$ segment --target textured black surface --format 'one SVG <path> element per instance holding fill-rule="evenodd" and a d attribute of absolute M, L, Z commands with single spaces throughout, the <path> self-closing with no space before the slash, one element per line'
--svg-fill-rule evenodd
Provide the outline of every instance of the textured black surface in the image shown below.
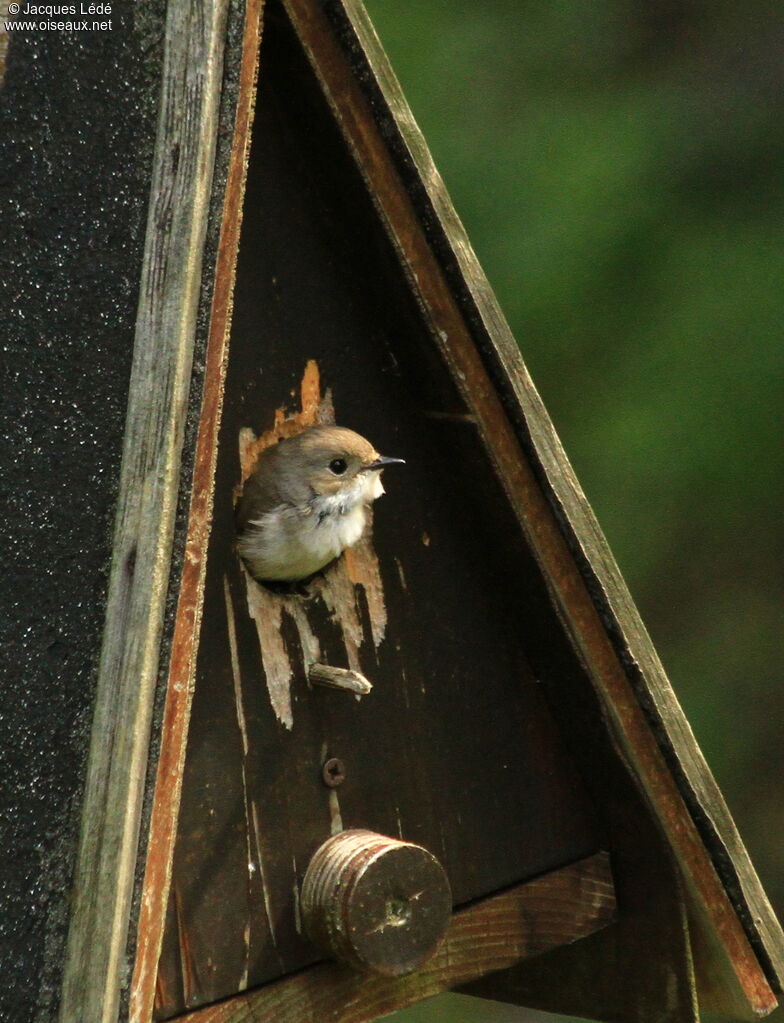
<path fill-rule="evenodd" d="M 0 878 L 0 1019 L 23 1023 L 55 1019 L 67 924 L 68 896 L 77 843 L 80 803 L 101 634 L 136 311 L 159 89 L 163 12 L 160 0 L 140 0 L 135 9 L 115 7 L 111 33 L 39 32 L 13 36 L 0 101 L 0 284 L 3 312 L 1 409 L 2 463 L 2 585 L 0 589 L 2 671 L 0 713 Z"/>

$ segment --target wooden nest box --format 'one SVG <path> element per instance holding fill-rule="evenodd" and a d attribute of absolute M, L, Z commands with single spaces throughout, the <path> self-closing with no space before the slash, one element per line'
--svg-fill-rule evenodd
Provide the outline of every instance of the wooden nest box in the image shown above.
<path fill-rule="evenodd" d="M 360 1023 L 448 988 L 598 1020 L 687 1023 L 702 1009 L 750 1020 L 774 1009 L 784 957 L 783 936 L 699 750 L 358 0 L 210 0 L 169 0 L 155 154 L 108 606 L 61 1002 L 61 1023 L 186 1019 L 190 1023 Z M 251 579 L 236 552 L 235 504 L 264 447 L 320 422 L 350 426 L 408 464 L 392 478 L 363 539 L 298 592 L 276 593 Z"/>

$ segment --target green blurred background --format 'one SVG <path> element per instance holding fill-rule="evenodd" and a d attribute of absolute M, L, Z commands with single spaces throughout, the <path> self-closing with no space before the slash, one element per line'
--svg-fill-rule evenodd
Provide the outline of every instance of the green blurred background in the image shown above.
<path fill-rule="evenodd" d="M 782 604 L 784 595 L 784 532 L 782 524 L 784 365 L 784 13 L 779 3 L 654 0 L 368 0 L 368 9 L 585 491 L 589 497 L 779 916 L 784 918 L 784 713 Z M 402 1023 L 538 1020 L 538 1015 L 447 996 L 395 1017 Z"/>

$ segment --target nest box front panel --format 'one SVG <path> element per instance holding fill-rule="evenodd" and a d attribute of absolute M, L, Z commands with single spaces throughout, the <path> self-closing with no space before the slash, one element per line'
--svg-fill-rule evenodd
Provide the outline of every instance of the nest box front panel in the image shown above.
<path fill-rule="evenodd" d="M 442 864 L 457 906 L 590 855 L 603 845 L 597 818 L 528 663 L 527 641 L 552 625 L 546 593 L 471 416 L 443 362 L 365 187 L 296 41 L 274 4 L 266 17 L 258 100 L 245 204 L 194 695 L 166 928 L 158 976 L 156 1016 L 162 1019 L 284 975 L 320 958 L 301 933 L 299 900 L 303 876 L 314 851 L 332 834 L 355 827 L 421 844 Z M 384 472 L 386 495 L 374 504 L 372 527 L 360 542 L 299 592 L 275 593 L 250 578 L 236 551 L 235 504 L 261 450 L 311 425 L 334 422 L 360 432 L 380 451 L 407 462 Z M 354 670 L 373 684 L 366 696 L 312 684 L 307 671 L 313 663 Z"/>

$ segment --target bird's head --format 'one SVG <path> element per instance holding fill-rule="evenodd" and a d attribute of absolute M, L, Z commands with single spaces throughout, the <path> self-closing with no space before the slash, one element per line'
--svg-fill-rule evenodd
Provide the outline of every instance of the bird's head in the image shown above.
<path fill-rule="evenodd" d="M 292 484 L 307 486 L 315 497 L 338 498 L 344 494 L 371 501 L 383 493 L 380 477 L 381 471 L 390 464 L 403 464 L 402 459 L 381 456 L 369 441 L 357 433 L 347 428 L 326 425 L 310 427 L 299 434 L 280 442 L 277 449 L 278 471 L 286 475 Z"/>

